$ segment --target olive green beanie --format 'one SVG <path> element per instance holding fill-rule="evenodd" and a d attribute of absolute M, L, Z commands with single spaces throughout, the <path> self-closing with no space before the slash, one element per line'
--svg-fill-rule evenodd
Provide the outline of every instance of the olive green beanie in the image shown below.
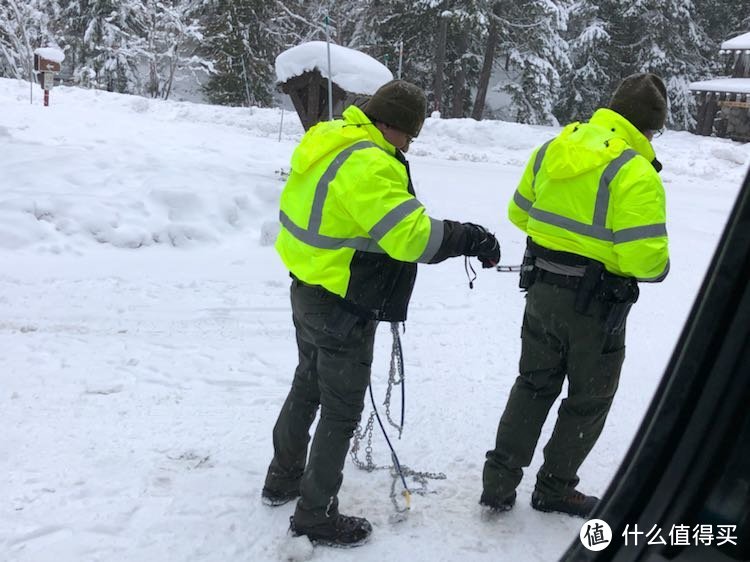
<path fill-rule="evenodd" d="M 393 80 L 380 87 L 364 106 L 364 113 L 369 116 L 372 120 L 384 123 L 413 137 L 418 135 L 424 122 L 427 106 L 427 101 L 423 90 L 414 84 L 401 80 Z"/>
<path fill-rule="evenodd" d="M 663 81 L 653 73 L 641 73 L 628 76 L 620 84 L 613 95 L 608 108 L 623 116 L 632 124 L 641 131 L 651 130 L 656 131 L 664 127 L 667 114 L 667 91 Z"/>

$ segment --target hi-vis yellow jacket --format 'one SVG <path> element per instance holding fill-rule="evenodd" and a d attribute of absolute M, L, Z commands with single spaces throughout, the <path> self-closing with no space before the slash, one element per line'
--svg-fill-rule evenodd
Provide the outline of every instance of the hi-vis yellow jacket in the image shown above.
<path fill-rule="evenodd" d="M 339 120 L 319 123 L 307 132 L 292 155 L 290 175 L 281 196 L 280 209 L 281 230 L 275 246 L 284 263 L 293 275 L 305 283 L 319 285 L 348 302 L 362 315 L 382 320 L 404 321 L 416 274 L 416 262 L 429 262 L 434 258 L 443 240 L 444 222 L 430 218 L 424 207 L 414 196 L 405 160 L 359 108 L 350 105 Z"/>
<path fill-rule="evenodd" d="M 574 123 L 566 127 L 559 136 L 538 148 L 532 155 L 508 209 L 509 220 L 529 235 L 534 242 L 549 249 L 573 253 L 602 262 L 611 273 L 644 281 L 661 281 L 669 270 L 669 261 L 664 188 L 652 162 L 656 158 L 649 140 L 621 115 L 608 109 L 598 109 L 587 123 Z"/>

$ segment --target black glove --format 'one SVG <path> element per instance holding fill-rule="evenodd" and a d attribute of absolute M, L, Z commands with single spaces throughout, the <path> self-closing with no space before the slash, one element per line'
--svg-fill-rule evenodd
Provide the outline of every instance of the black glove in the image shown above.
<path fill-rule="evenodd" d="M 501 254 L 500 246 L 498 241 L 493 234 L 489 232 L 482 226 L 471 223 L 464 223 L 463 225 L 467 240 L 464 255 L 477 257 L 481 263 L 483 268 L 490 268 L 494 267 L 500 262 Z"/>

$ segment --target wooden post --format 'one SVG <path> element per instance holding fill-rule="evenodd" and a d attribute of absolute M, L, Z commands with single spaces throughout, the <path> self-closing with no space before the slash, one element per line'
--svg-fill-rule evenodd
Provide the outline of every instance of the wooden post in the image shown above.
<path fill-rule="evenodd" d="M 698 107 L 694 129 L 694 133 L 701 135 L 702 133 L 702 125 L 704 121 L 707 108 L 707 92 L 699 92 L 697 96 L 697 103 Z"/>
<path fill-rule="evenodd" d="M 733 52 L 735 58 L 732 70 L 732 78 L 746 78 L 750 77 L 750 54 L 746 53 L 744 49 L 739 49 Z"/>
<path fill-rule="evenodd" d="M 719 102 L 717 105 L 717 112 L 718 116 L 714 120 L 714 131 L 717 137 L 726 138 L 727 134 L 727 120 L 722 117 L 722 108 L 723 104 L 720 102 L 727 101 L 730 97 L 728 93 L 720 93 L 719 96 Z"/>
<path fill-rule="evenodd" d="M 706 136 L 711 136 L 713 129 L 714 120 L 717 108 L 717 100 L 718 94 L 714 92 L 707 92 L 707 98 L 706 111 L 702 125 L 700 134 Z"/>
<path fill-rule="evenodd" d="M 450 12 L 442 12 L 440 16 L 438 41 L 436 57 L 436 71 L 434 85 L 434 110 L 441 111 L 442 98 L 443 94 L 443 83 L 445 55 L 447 36 L 447 29 L 448 21 Z"/>
<path fill-rule="evenodd" d="M 315 73 L 311 78 L 310 85 L 308 90 L 307 109 L 307 116 L 312 119 L 318 116 L 320 108 L 320 92 L 321 86 L 320 79 L 321 77 L 319 73 Z"/>

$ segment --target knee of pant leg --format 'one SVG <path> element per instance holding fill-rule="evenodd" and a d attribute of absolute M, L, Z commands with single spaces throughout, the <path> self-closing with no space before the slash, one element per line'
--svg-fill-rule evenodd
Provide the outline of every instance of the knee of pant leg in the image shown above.
<path fill-rule="evenodd" d="M 590 396 L 582 396 L 569 396 L 563 403 L 562 408 L 567 409 L 569 412 L 579 416 L 588 417 L 598 416 L 607 414 L 612 404 L 612 397 Z"/>
<path fill-rule="evenodd" d="M 364 404 L 362 404 L 357 407 L 342 407 L 341 405 L 333 406 L 323 404 L 320 416 L 322 422 L 335 425 L 337 429 L 351 435 L 359 424 Z"/>
<path fill-rule="evenodd" d="M 520 390 L 525 390 L 541 396 L 557 396 L 561 391 L 564 379 L 564 375 L 559 369 L 545 369 L 543 370 L 534 370 L 522 371 L 516 380 L 516 384 Z"/>
<path fill-rule="evenodd" d="M 348 439 L 351 439 L 359 424 L 359 419 L 355 420 L 346 420 L 328 416 L 328 417 L 320 419 L 322 424 L 325 420 L 326 426 L 329 430 L 334 429 L 335 433 Z"/>

